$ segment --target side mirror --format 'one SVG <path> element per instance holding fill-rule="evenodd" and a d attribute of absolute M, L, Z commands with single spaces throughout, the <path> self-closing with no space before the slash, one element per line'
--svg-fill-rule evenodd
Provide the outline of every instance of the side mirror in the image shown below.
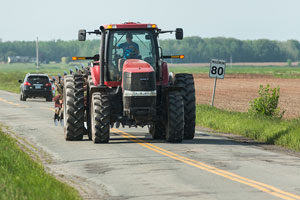
<path fill-rule="evenodd" d="M 182 40 L 183 38 L 183 29 L 181 28 L 176 28 L 176 35 L 175 35 L 177 40 Z"/>
<path fill-rule="evenodd" d="M 85 29 L 81 29 L 80 31 L 79 29 L 78 36 L 78 40 L 81 41 L 85 41 L 86 39 L 86 30 Z"/>
<path fill-rule="evenodd" d="M 22 80 L 18 80 L 19 83 L 23 83 L 23 81 Z"/>

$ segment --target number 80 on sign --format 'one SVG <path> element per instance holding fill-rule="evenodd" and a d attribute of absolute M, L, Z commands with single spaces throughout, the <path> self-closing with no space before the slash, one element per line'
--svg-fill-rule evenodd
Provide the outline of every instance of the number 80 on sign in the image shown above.
<path fill-rule="evenodd" d="M 217 78 L 224 79 L 226 63 L 224 60 L 220 60 L 212 59 L 210 65 L 209 77 L 212 78 Z"/>

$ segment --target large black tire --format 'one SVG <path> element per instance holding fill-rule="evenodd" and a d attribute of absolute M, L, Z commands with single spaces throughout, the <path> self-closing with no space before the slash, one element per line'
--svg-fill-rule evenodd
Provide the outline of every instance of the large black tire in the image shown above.
<path fill-rule="evenodd" d="M 24 98 L 24 96 L 22 92 L 20 94 L 20 99 L 21 101 L 25 101 Z"/>
<path fill-rule="evenodd" d="M 91 76 L 88 76 L 88 81 L 87 79 L 88 84 L 87 91 L 87 108 L 86 106 L 87 114 L 86 112 L 87 116 L 87 131 L 89 140 L 92 140 L 91 123 L 91 119 L 90 106 L 91 108 L 90 103 L 91 101 L 90 88 L 95 85 L 94 84 Z"/>
<path fill-rule="evenodd" d="M 175 77 L 175 83 L 173 83 L 177 86 L 183 87 L 182 91 L 181 92 L 183 97 L 184 105 L 184 139 L 193 139 L 195 134 L 195 130 L 196 110 L 195 89 L 193 75 L 191 74 L 187 74 L 184 73 L 180 74 L 176 74 Z"/>
<path fill-rule="evenodd" d="M 83 77 L 80 75 L 67 75 L 64 79 L 63 102 L 64 110 L 63 114 L 64 122 L 64 129 L 65 139 L 68 141 L 77 141 L 82 140 L 84 132 L 85 132 L 84 123 L 84 98 Z"/>
<path fill-rule="evenodd" d="M 166 134 L 165 127 L 161 122 L 156 122 L 156 123 L 152 125 L 151 124 L 149 128 L 149 132 L 152 136 L 152 139 L 164 139 L 166 138 Z"/>
<path fill-rule="evenodd" d="M 52 102 L 52 95 L 50 95 L 46 97 L 46 101 L 48 102 Z"/>
<path fill-rule="evenodd" d="M 92 94 L 91 101 L 90 109 L 91 117 L 91 129 L 92 139 L 94 143 L 107 143 L 109 142 L 110 134 L 110 104 L 108 94 L 104 92 L 96 92 Z"/>
<path fill-rule="evenodd" d="M 21 90 L 20 97 L 21 102 L 22 101 L 26 101 L 27 98 Z"/>
<path fill-rule="evenodd" d="M 182 95 L 178 92 L 169 92 L 167 96 L 167 113 L 166 134 L 166 140 L 169 142 L 174 142 L 178 143 L 182 142 L 184 134 L 184 107 Z"/>

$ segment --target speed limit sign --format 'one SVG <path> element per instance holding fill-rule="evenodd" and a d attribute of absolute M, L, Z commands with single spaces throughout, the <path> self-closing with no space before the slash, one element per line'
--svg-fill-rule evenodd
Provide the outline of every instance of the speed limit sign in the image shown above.
<path fill-rule="evenodd" d="M 217 78 L 224 79 L 226 63 L 224 60 L 220 60 L 212 59 L 210 65 L 209 77 L 212 78 Z"/>

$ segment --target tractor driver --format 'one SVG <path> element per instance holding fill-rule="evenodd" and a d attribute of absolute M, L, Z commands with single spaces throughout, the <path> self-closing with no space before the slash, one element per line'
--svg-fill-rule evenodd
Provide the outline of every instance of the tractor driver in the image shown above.
<path fill-rule="evenodd" d="M 127 59 L 132 58 L 138 58 L 139 52 L 139 45 L 136 43 L 132 41 L 133 36 L 132 35 L 131 33 L 127 33 L 126 36 L 126 38 L 127 42 L 122 43 L 117 46 L 117 48 L 123 49 L 123 58 Z"/>

